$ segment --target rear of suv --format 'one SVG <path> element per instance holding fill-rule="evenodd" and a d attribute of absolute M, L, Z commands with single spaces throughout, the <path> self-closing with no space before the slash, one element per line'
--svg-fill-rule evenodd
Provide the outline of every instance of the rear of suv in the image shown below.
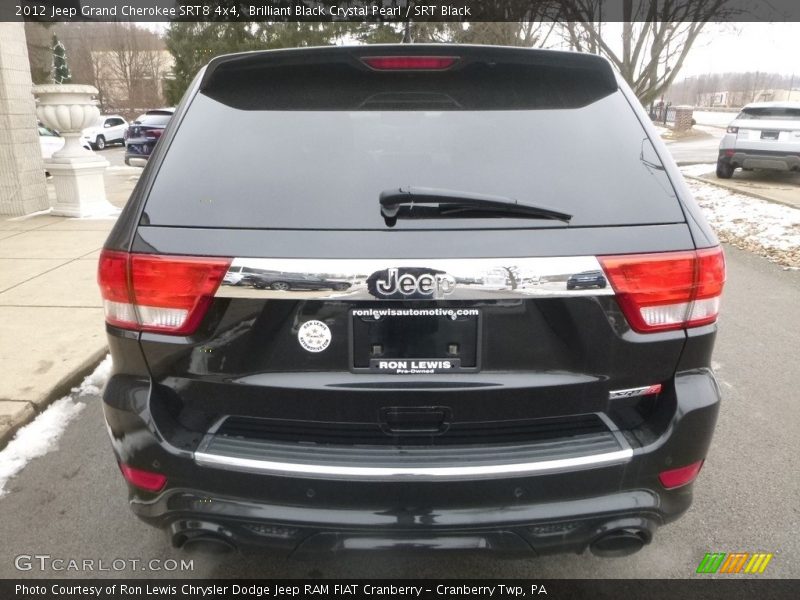
<path fill-rule="evenodd" d="M 131 166 L 144 166 L 170 120 L 174 112 L 174 108 L 161 108 L 147 111 L 132 122 L 125 132 L 125 164 Z"/>
<path fill-rule="evenodd" d="M 175 546 L 210 544 L 241 548 L 270 547 L 290 554 L 395 548 L 499 551 L 520 554 L 591 551 L 612 557 L 636 551 L 691 505 L 693 482 L 708 452 L 721 398 L 709 364 L 725 272 L 722 252 L 637 100 L 605 60 L 593 55 L 496 47 L 404 45 L 269 51 L 217 57 L 200 72 L 171 120 L 101 254 L 99 272 L 114 370 L 103 394 L 106 423 L 136 516 L 167 531 Z M 218 139 L 225 152 L 205 142 Z"/>
<path fill-rule="evenodd" d="M 786 102 L 760 102 L 748 104 L 728 127 L 725 135 L 721 140 L 716 172 L 718 177 L 726 179 L 731 178 L 738 167 L 747 170 L 757 169 L 783 171 L 800 171 L 800 102 L 784 101 Z"/>

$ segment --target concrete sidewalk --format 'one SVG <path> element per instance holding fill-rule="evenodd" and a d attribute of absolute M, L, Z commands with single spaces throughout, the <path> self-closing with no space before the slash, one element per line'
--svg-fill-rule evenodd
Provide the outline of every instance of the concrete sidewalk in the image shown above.
<path fill-rule="evenodd" d="M 90 219 L 73 219 L 43 214 L 13 219 L 0 217 L 0 319 L 3 328 L 0 338 L 0 439 L 0 447 L 4 446 L 18 427 L 28 422 L 52 401 L 68 392 L 107 352 L 102 305 L 96 281 L 96 266 L 100 250 L 116 218 Z M 106 175 L 106 190 L 109 201 L 117 207 L 124 206 L 141 170 L 126 167 L 109 169 Z"/>

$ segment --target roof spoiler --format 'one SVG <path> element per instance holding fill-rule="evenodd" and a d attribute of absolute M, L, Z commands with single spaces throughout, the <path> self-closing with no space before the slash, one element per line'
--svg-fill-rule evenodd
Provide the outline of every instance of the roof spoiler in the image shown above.
<path fill-rule="evenodd" d="M 434 44 L 383 44 L 355 46 L 330 46 L 257 51 L 217 56 L 208 63 L 198 88 L 201 92 L 213 84 L 217 75 L 225 72 L 255 70 L 265 66 L 280 66 L 307 65 L 317 63 L 348 63 L 361 69 L 371 70 L 361 59 L 369 57 L 407 56 L 456 56 L 460 59 L 453 67 L 454 71 L 474 62 L 488 63 L 523 64 L 592 71 L 596 78 L 598 74 L 609 88 L 616 89 L 618 84 L 610 63 L 604 58 L 593 54 L 561 51 L 495 46 Z"/>

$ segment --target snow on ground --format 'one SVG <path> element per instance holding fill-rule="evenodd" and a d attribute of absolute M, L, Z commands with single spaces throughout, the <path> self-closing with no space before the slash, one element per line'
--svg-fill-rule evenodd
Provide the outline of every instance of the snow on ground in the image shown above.
<path fill-rule="evenodd" d="M 691 165 L 680 166 L 680 169 L 684 176 L 690 176 L 697 177 L 711 173 L 715 172 L 716 164 L 693 164 Z"/>
<path fill-rule="evenodd" d="M 727 111 L 723 112 L 711 111 L 701 111 L 695 110 L 693 113 L 693 117 L 698 124 L 719 127 L 726 127 L 735 119 L 738 114 L 738 111 Z"/>
<path fill-rule="evenodd" d="M 663 137 L 666 135 L 671 134 L 672 130 L 670 128 L 653 123 L 654 128 L 655 128 L 659 135 L 659 136 Z"/>
<path fill-rule="evenodd" d="M 54 402 L 29 424 L 18 430 L 14 437 L 0 453 L 0 497 L 6 494 L 4 490 L 6 483 L 23 469 L 28 462 L 55 449 L 59 439 L 69 423 L 78 416 L 86 405 L 78 399 L 86 396 L 97 395 L 110 374 L 112 364 L 111 356 L 107 355 L 93 373 L 86 377 L 78 387 L 72 389 L 70 395 L 62 397 Z"/>
<path fill-rule="evenodd" d="M 685 179 L 707 219 L 716 232 L 720 240 L 746 250 L 752 251 L 786 267 L 800 270 L 800 210 L 780 204 L 770 202 L 691 178 Z M 696 176 L 712 172 L 715 165 L 693 165 L 680 168 L 684 175 Z"/>

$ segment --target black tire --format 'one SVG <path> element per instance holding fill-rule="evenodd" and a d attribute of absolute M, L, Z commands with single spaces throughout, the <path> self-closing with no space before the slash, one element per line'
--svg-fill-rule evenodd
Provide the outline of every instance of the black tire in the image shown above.
<path fill-rule="evenodd" d="M 270 284 L 270 286 L 272 290 L 281 291 L 287 291 L 290 289 L 290 285 L 288 283 L 281 281 L 277 281 Z"/>
<path fill-rule="evenodd" d="M 101 150 L 105 149 L 106 145 L 106 141 L 103 135 L 98 135 L 95 142 L 92 146 L 97 150 Z"/>
<path fill-rule="evenodd" d="M 727 162 L 723 161 L 718 161 L 716 169 L 716 176 L 721 179 L 729 179 L 732 177 L 735 170 L 734 166 Z"/>

